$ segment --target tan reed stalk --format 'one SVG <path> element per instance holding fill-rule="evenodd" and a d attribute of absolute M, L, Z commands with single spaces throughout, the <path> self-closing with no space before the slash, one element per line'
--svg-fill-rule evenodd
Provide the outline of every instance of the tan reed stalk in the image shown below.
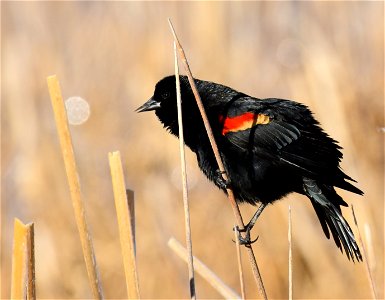
<path fill-rule="evenodd" d="M 56 75 L 47 77 L 48 87 L 54 112 L 59 138 L 69 185 L 72 202 L 76 221 L 78 229 L 87 271 L 89 281 L 93 295 L 95 299 L 103 299 L 103 293 L 94 252 L 91 236 L 87 223 L 86 218 L 85 208 L 81 193 L 79 177 L 76 164 L 66 111 L 63 100 L 59 83 Z"/>
<path fill-rule="evenodd" d="M 239 232 L 236 225 L 235 227 L 234 225 L 234 231 L 235 239 L 234 237 L 236 248 L 238 265 L 238 269 L 240 282 L 241 293 L 242 297 L 243 300 L 246 299 L 245 287 L 244 280 L 243 271 L 243 267 L 241 257 L 241 252 L 239 240 L 238 235 L 239 237 Z"/>
<path fill-rule="evenodd" d="M 190 217 L 188 197 L 187 174 L 186 170 L 185 149 L 183 127 L 183 123 L 181 101 L 181 96 L 179 76 L 179 71 L 177 54 L 176 45 L 174 41 L 174 54 L 175 72 L 176 80 L 177 102 L 178 117 L 179 137 L 180 158 L 181 162 L 181 171 L 183 192 L 183 200 L 185 223 L 185 230 L 188 259 L 189 284 L 190 298 L 192 299 L 196 299 L 196 295 L 194 273 L 193 259 L 191 234 Z"/>
<path fill-rule="evenodd" d="M 293 298 L 293 267 L 292 248 L 292 226 L 291 211 L 291 207 L 289 204 L 288 213 L 288 240 L 289 252 L 288 256 L 289 268 L 289 276 L 288 274 L 289 280 L 289 300 L 292 300 Z"/>
<path fill-rule="evenodd" d="M 240 296 L 233 290 L 229 287 L 212 271 L 202 262 L 198 258 L 194 257 L 194 267 L 197 273 L 200 275 L 216 290 L 226 299 L 240 299 Z M 188 257 L 187 250 L 173 237 L 168 240 L 168 246 L 182 259 L 187 262 Z"/>
<path fill-rule="evenodd" d="M 354 222 L 356 226 L 359 240 L 362 250 L 363 259 L 365 263 L 365 266 L 366 272 L 371 289 L 372 297 L 374 299 L 378 299 L 376 292 L 375 285 L 372 274 L 371 269 L 369 265 L 368 258 L 365 245 L 364 245 L 360 231 L 356 217 L 354 210 L 353 205 L 351 205 L 352 214 L 353 216 Z"/>
<path fill-rule="evenodd" d="M 364 230 L 365 244 L 367 248 L 368 261 L 370 269 L 372 270 L 372 272 L 375 270 L 376 266 L 376 258 L 375 256 L 373 243 L 371 229 L 368 223 L 366 221 L 364 224 Z"/>
<path fill-rule="evenodd" d="M 19 219 L 15 218 L 14 223 L 14 237 L 13 248 L 12 267 L 11 290 L 11 299 L 25 299 L 32 300 L 36 299 L 35 284 L 35 267 L 34 244 L 34 223 L 23 224 Z"/>
<path fill-rule="evenodd" d="M 222 174 L 224 180 L 227 181 L 228 179 L 227 175 L 225 171 L 223 163 L 210 126 L 209 121 L 206 114 L 198 91 L 195 84 L 186 56 L 177 36 L 170 19 L 168 19 L 169 24 L 182 61 L 186 71 L 188 78 L 190 84 L 203 120 L 215 157 L 218 164 L 219 169 Z M 259 292 L 264 297 L 262 298 L 267 299 L 267 296 L 255 257 L 254 253 L 251 246 L 246 247 L 249 257 L 249 262 L 250 262 L 254 277 L 258 285 Z M 240 211 L 235 199 L 233 192 L 231 188 L 227 188 L 228 198 L 231 204 L 236 221 L 240 231 L 244 230 L 244 225 Z"/>
<path fill-rule="evenodd" d="M 113 191 L 114 195 L 116 211 L 119 229 L 120 240 L 125 274 L 127 293 L 129 299 L 139 299 L 140 297 L 138 280 L 135 253 L 135 244 L 133 224 L 134 224 L 134 211 L 132 210 L 133 206 L 133 193 L 126 191 L 126 188 L 124 180 L 124 175 L 121 161 L 120 152 L 109 152 L 109 162 L 112 180 Z M 131 195 L 131 208 L 127 199 L 127 194 Z"/>

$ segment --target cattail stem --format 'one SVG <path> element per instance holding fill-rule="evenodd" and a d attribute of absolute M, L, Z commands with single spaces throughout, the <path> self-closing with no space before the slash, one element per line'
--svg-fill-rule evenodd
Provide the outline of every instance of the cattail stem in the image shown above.
<path fill-rule="evenodd" d="M 239 232 L 237 226 L 234 226 L 235 243 L 236 247 L 237 257 L 238 264 L 238 268 L 240 283 L 241 292 L 242 298 L 243 300 L 246 299 L 245 287 L 244 280 L 243 271 L 243 267 L 241 257 L 241 252 L 239 238 Z"/>
<path fill-rule="evenodd" d="M 203 120 L 210 142 L 212 148 L 220 171 L 222 174 L 224 180 L 227 181 L 228 179 L 214 136 L 207 116 L 198 91 L 195 84 L 187 59 L 183 49 L 178 39 L 170 19 L 168 19 L 169 24 L 182 61 L 187 74 L 188 79 L 190 84 Z M 259 291 L 263 298 L 267 300 L 267 295 L 264 286 L 255 257 L 254 253 L 251 246 L 246 247 L 251 265 L 254 277 L 258 285 Z M 244 225 L 242 217 L 240 213 L 239 207 L 236 202 L 233 192 L 231 188 L 227 188 L 228 198 L 231 204 L 238 228 L 239 227 L 240 232 L 244 229 Z"/>
<path fill-rule="evenodd" d="M 174 41 L 174 50 L 175 70 L 176 80 L 177 102 L 178 116 L 179 138 L 180 153 L 181 167 L 183 194 L 183 199 L 185 222 L 185 230 L 186 240 L 188 259 L 189 283 L 190 297 L 192 299 L 196 299 L 193 258 L 191 234 L 190 217 L 188 196 L 187 175 L 186 168 L 185 149 L 183 127 L 181 96 L 179 77 L 179 70 L 178 63 L 176 45 Z"/>
<path fill-rule="evenodd" d="M 292 249 L 292 228 L 291 211 L 291 207 L 289 204 L 288 213 L 288 237 L 289 253 L 288 257 L 289 267 L 289 276 L 288 274 L 289 280 L 289 300 L 292 300 L 293 298 L 293 268 Z"/>
<path fill-rule="evenodd" d="M 126 283 L 127 293 L 129 299 L 140 299 L 136 262 L 135 253 L 135 244 L 134 227 L 133 192 L 126 190 L 122 165 L 121 161 L 120 152 L 116 151 L 117 152 L 110 152 L 108 156 L 109 160 L 115 203 L 119 229 L 120 240 L 122 252 Z M 131 196 L 128 202 L 127 196 Z"/>
<path fill-rule="evenodd" d="M 25 299 L 32 300 L 36 299 L 35 288 L 35 268 L 34 245 L 34 224 L 30 223 L 25 225 L 18 219 L 14 219 L 14 238 L 13 247 L 11 293 L 11 299 Z"/>
<path fill-rule="evenodd" d="M 366 250 L 366 248 L 363 242 L 356 217 L 354 210 L 353 205 L 351 205 L 352 214 L 353 216 L 354 222 L 356 226 L 359 240 L 360 244 L 362 248 L 362 253 L 363 259 L 365 263 L 366 275 L 367 273 L 368 280 L 370 284 L 372 296 L 373 299 L 377 299 L 377 295 L 374 281 L 370 266 L 369 267 L 368 256 Z"/>
<path fill-rule="evenodd" d="M 58 133 L 66 170 L 75 217 L 78 229 L 90 285 L 93 295 L 95 299 L 102 299 L 103 295 L 100 278 L 98 273 L 91 235 L 87 224 L 84 204 L 81 193 L 79 177 L 77 169 L 71 136 L 69 129 L 67 114 L 62 97 L 60 86 L 56 74 L 47 78 L 48 87 L 54 112 Z"/>

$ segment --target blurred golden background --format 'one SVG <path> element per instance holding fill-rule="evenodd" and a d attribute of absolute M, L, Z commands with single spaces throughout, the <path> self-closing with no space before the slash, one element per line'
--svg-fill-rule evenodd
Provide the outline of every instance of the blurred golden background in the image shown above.
<path fill-rule="evenodd" d="M 46 76 L 58 74 L 64 98 L 80 96 L 90 104 L 91 114 L 87 122 L 71 129 L 90 229 L 106 298 L 126 298 L 123 269 L 107 154 L 120 149 L 128 188 L 135 190 L 137 245 L 137 260 L 141 294 L 143 298 L 189 298 L 187 267 L 166 245 L 172 235 L 184 243 L 184 227 L 177 140 L 163 130 L 153 114 L 137 114 L 133 111 L 151 96 L 156 82 L 174 71 L 172 38 L 166 19 L 171 17 L 185 50 L 195 77 L 221 83 L 259 98 L 278 97 L 299 101 L 309 106 L 326 131 L 344 147 L 343 170 L 358 181 L 358 186 L 366 192 L 363 197 L 340 191 L 345 201 L 354 205 L 362 234 L 365 222 L 370 226 L 373 247 L 369 256 L 379 297 L 383 299 L 384 265 L 384 159 L 383 155 L 384 119 L 384 2 L 59 2 L 1 2 L 2 64 L 1 155 L 2 169 L 1 260 L 2 298 L 10 297 L 10 284 L 13 220 L 16 216 L 25 222 L 35 222 L 37 298 L 87 298 L 91 296 L 46 83 Z M 301 195 L 292 195 L 266 209 L 251 235 L 260 237 L 254 248 L 268 294 L 271 298 L 286 298 L 288 294 L 287 226 L 288 204 L 292 206 L 294 273 L 294 297 L 299 298 L 371 298 L 370 290 L 363 263 L 350 263 L 324 234 L 309 201 Z M 202 260 L 228 284 L 239 292 L 236 256 L 232 228 L 234 221 L 229 201 L 199 171 L 193 154 L 188 150 L 188 169 L 194 254 Z M 219 294 L 197 275 L 196 285 L 198 298 L 219 298 Z M 247 296 L 252 299 L 259 296 L 244 253 Z M 243 218 L 248 219 L 256 208 L 242 205 Z M 342 212 L 353 226 L 350 207 Z"/>

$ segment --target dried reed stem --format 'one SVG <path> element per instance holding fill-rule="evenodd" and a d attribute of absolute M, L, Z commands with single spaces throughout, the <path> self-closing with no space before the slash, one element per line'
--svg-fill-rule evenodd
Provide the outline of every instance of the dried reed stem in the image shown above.
<path fill-rule="evenodd" d="M 133 192 L 126 190 L 122 165 L 121 161 L 120 152 L 109 152 L 109 162 L 112 180 L 113 191 L 114 195 L 116 211 L 119 229 L 120 240 L 122 252 L 125 274 L 127 293 L 129 299 L 140 299 L 135 253 L 135 242 L 133 225 L 134 223 L 133 196 Z M 126 195 L 130 195 L 131 201 L 130 199 L 131 205 L 130 206 Z"/>
<path fill-rule="evenodd" d="M 188 79 L 190 84 L 203 120 L 218 166 L 224 180 L 227 181 L 228 179 L 218 148 L 216 144 L 215 139 L 213 133 L 198 91 L 195 84 L 187 59 L 183 49 L 178 39 L 170 19 L 168 19 L 169 24 L 182 61 L 186 71 Z M 267 300 L 267 296 L 259 270 L 253 251 L 251 246 L 246 247 L 249 256 L 249 260 L 251 265 L 254 277 L 258 285 L 259 291 L 263 298 Z M 242 217 L 238 206 L 235 200 L 233 192 L 230 188 L 227 188 L 227 192 L 229 200 L 233 209 L 234 216 L 235 216 L 237 225 L 241 231 L 244 229 L 244 225 Z"/>
<path fill-rule="evenodd" d="M 289 252 L 288 256 L 289 268 L 289 276 L 288 274 L 289 280 L 289 298 L 287 299 L 292 300 L 293 298 L 293 270 L 292 247 L 292 228 L 291 211 L 291 207 L 289 204 L 288 213 L 288 238 Z"/>
<path fill-rule="evenodd" d="M 240 296 L 233 290 L 229 287 L 213 272 L 202 262 L 198 258 L 194 257 L 194 267 L 197 273 L 200 275 L 217 291 L 226 299 L 240 299 Z M 168 240 L 168 246 L 182 259 L 187 262 L 188 257 L 187 250 L 173 237 Z"/>
<path fill-rule="evenodd" d="M 35 288 L 35 270 L 34 247 L 34 224 L 30 223 L 25 225 L 19 219 L 15 218 L 14 223 L 14 238 L 13 247 L 12 270 L 11 295 L 11 299 L 36 299 Z"/>
<path fill-rule="evenodd" d="M 242 298 L 243 300 L 246 299 L 245 287 L 244 280 L 243 271 L 243 267 L 241 257 L 240 245 L 238 235 L 239 237 L 239 232 L 236 225 L 235 227 L 234 225 L 234 231 L 235 239 L 234 237 L 236 248 L 238 264 L 238 268 L 240 283 L 241 292 Z"/>
<path fill-rule="evenodd" d="M 129 215 L 130 219 L 130 222 L 132 230 L 131 230 L 134 250 L 134 254 L 136 258 L 136 240 L 135 221 L 135 208 L 134 195 L 134 191 L 130 190 L 131 189 L 126 189 L 126 194 L 128 206 Z"/>
<path fill-rule="evenodd" d="M 371 269 L 369 265 L 368 258 L 365 246 L 363 242 L 362 238 L 358 224 L 354 210 L 353 205 L 351 205 L 352 212 L 355 225 L 356 225 L 357 229 L 358 236 L 362 250 L 363 259 L 365 263 L 366 275 L 367 273 L 368 280 L 370 284 L 372 296 L 373 299 L 377 299 L 376 288 L 375 290 L 375 285 L 371 271 Z"/>
<path fill-rule="evenodd" d="M 180 153 L 181 167 L 182 183 L 183 191 L 183 199 L 185 222 L 185 230 L 188 259 L 189 282 L 190 298 L 192 299 L 196 299 L 193 259 L 191 233 L 190 218 L 188 197 L 187 174 L 186 170 L 185 149 L 183 127 L 183 123 L 181 101 L 181 96 L 179 76 L 179 71 L 177 54 L 176 45 L 174 41 L 174 52 L 176 84 L 177 104 L 178 116 L 179 138 Z"/>
<path fill-rule="evenodd" d="M 91 236 L 87 224 L 84 203 L 82 198 L 79 179 L 73 148 L 66 111 L 62 97 L 60 86 L 56 75 L 47 77 L 48 87 L 54 112 L 60 142 L 66 170 L 75 217 L 78 229 L 89 280 L 92 292 L 95 299 L 103 299 L 103 294 L 100 279 L 98 272 Z"/>
<path fill-rule="evenodd" d="M 366 221 L 364 224 L 364 230 L 365 244 L 367 248 L 367 253 L 369 266 L 372 271 L 374 271 L 376 267 L 376 259 L 374 251 L 372 236 L 371 229 L 368 223 Z"/>

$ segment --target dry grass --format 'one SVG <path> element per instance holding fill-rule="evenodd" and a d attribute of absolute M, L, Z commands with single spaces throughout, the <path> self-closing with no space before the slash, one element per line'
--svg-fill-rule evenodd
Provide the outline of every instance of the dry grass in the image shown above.
<path fill-rule="evenodd" d="M 162 77 L 173 73 L 172 40 L 166 18 L 171 17 L 181 39 L 195 76 L 225 84 L 259 97 L 280 97 L 294 99 L 309 105 L 326 130 L 344 146 L 343 170 L 356 179 L 366 194 L 362 197 L 342 192 L 344 199 L 353 204 L 360 224 L 368 223 L 371 229 L 376 263 L 373 272 L 379 298 L 383 298 L 384 251 L 383 134 L 379 128 L 384 126 L 384 76 L 383 63 L 384 39 L 382 2 L 247 2 L 183 3 L 111 2 L 3 2 L 2 7 L 2 158 L 2 269 L 2 298 L 9 298 L 10 286 L 13 218 L 17 217 L 35 222 L 36 287 L 38 298 L 91 297 L 74 218 L 45 78 L 55 72 L 60 79 L 64 98 L 80 94 L 91 105 L 91 118 L 83 125 L 71 128 L 87 212 L 105 295 L 108 299 L 126 296 L 117 225 L 107 157 L 109 151 L 120 149 L 128 188 L 135 190 L 138 276 L 142 298 L 188 298 L 185 264 L 173 256 L 167 246 L 168 237 L 184 238 L 177 141 L 163 130 L 154 116 L 134 113 L 134 109 L 151 96 L 154 84 Z M 302 196 L 292 195 L 285 200 L 267 208 L 254 230 L 260 237 L 254 247 L 268 294 L 272 298 L 286 298 L 288 289 L 287 260 L 287 205 L 291 204 L 293 229 L 294 298 L 370 298 L 370 291 L 363 264 L 351 264 L 325 237 L 309 202 Z M 207 263 L 213 271 L 233 288 L 239 284 L 232 228 L 234 220 L 226 198 L 209 183 L 197 169 L 194 156 L 187 151 L 191 221 L 195 255 Z M 197 277 L 196 285 L 198 297 L 211 298 L 220 296 L 206 283 Z M 250 297 L 257 294 L 252 274 L 245 268 L 246 293 Z M 255 208 L 241 206 L 246 220 Z M 354 224 L 349 209 L 344 209 L 347 219 Z"/>

